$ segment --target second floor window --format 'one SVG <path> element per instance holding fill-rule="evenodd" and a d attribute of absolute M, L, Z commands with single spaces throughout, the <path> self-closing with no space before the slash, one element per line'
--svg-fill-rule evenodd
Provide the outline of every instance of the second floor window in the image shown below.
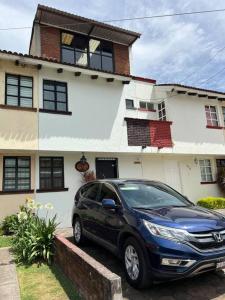
<path fill-rule="evenodd" d="M 224 124 L 225 124 L 225 107 L 222 107 L 222 111 Z"/>
<path fill-rule="evenodd" d="M 33 105 L 33 79 L 34 78 L 25 76 L 9 74 L 6 74 L 6 98 L 5 103 L 8 105 L 31 108 Z"/>
<path fill-rule="evenodd" d="M 165 103 L 164 101 L 158 104 L 158 112 L 159 120 L 162 121 L 166 121 L 166 114 Z"/>
<path fill-rule="evenodd" d="M 63 82 L 54 81 L 48 80 L 44 80 L 43 83 L 43 108 L 49 110 L 66 112 L 68 110 L 67 91 L 67 84 Z"/>
<path fill-rule="evenodd" d="M 218 120 L 217 111 L 215 106 L 212 106 L 208 105 L 210 106 L 205 106 L 205 110 L 207 123 L 207 126 L 217 126 L 219 125 Z"/>
<path fill-rule="evenodd" d="M 129 109 L 134 109 L 134 101 L 131 99 L 126 99 L 126 108 Z"/>
<path fill-rule="evenodd" d="M 30 157 L 4 157 L 3 180 L 3 190 L 6 191 L 13 191 L 30 190 L 31 172 L 31 168 Z"/>
<path fill-rule="evenodd" d="M 113 63 L 113 43 L 106 41 L 102 41 L 82 35 L 63 32 L 61 36 L 61 54 L 62 62 L 72 64 L 83 66 L 89 66 L 90 68 L 113 72 L 114 68 Z"/>
<path fill-rule="evenodd" d="M 64 188 L 64 162 L 63 157 L 40 157 L 40 189 L 43 190 L 55 190 L 59 189 Z"/>
<path fill-rule="evenodd" d="M 154 110 L 154 104 L 149 102 L 144 101 L 140 101 L 139 103 L 140 109 L 148 110 L 152 111 L 150 110 Z"/>

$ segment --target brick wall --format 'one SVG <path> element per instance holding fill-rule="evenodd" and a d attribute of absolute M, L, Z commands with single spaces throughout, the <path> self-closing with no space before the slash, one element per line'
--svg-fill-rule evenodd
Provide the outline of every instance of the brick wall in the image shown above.
<path fill-rule="evenodd" d="M 130 74 L 130 70 L 129 53 L 129 49 L 127 46 L 116 44 L 114 44 L 114 53 L 115 71 L 116 73 L 129 74 Z"/>
<path fill-rule="evenodd" d="M 150 146 L 150 137 L 149 124 L 149 120 L 138 119 L 126 118 L 127 124 L 128 146 Z"/>
<path fill-rule="evenodd" d="M 85 300 L 122 300 L 121 279 L 119 276 L 113 273 L 101 264 L 87 254 L 82 250 L 70 242 L 65 238 L 61 236 L 55 236 L 55 247 L 56 251 L 55 256 L 55 263 L 60 267 L 63 272 L 74 284 L 77 290 Z"/>
<path fill-rule="evenodd" d="M 172 147 L 172 143 L 171 132 L 170 125 L 171 127 L 172 122 L 165 121 L 151 120 L 150 122 L 149 120 L 150 134 L 150 142 L 151 146 L 160 147 L 158 148 L 168 147 Z"/>
<path fill-rule="evenodd" d="M 58 61 L 60 61 L 60 30 L 56 28 L 52 27 L 47 27 L 41 26 L 40 29 L 41 49 L 41 56 L 54 58 L 55 59 Z"/>

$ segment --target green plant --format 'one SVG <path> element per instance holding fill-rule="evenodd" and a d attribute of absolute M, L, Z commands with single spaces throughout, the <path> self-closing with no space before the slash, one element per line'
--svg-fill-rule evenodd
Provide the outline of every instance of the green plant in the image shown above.
<path fill-rule="evenodd" d="M 200 206 L 210 209 L 224 209 L 225 207 L 225 198 L 219 197 L 207 197 L 205 198 L 199 199 L 197 203 Z"/>
<path fill-rule="evenodd" d="M 17 229 L 19 224 L 17 215 L 15 214 L 5 217 L 1 224 L 1 230 L 4 235 L 10 235 L 15 233 Z"/>
<path fill-rule="evenodd" d="M 52 205 L 48 204 L 44 207 L 47 211 L 45 218 L 38 217 L 38 213 L 39 209 L 43 209 L 43 206 L 40 204 L 35 204 L 34 200 L 29 200 L 23 208 L 18 215 L 19 226 L 14 238 L 13 249 L 16 257 L 17 263 L 21 264 L 31 264 L 35 262 L 39 262 L 46 261 L 49 265 L 52 261 L 54 246 L 54 233 L 57 226 L 56 219 L 56 215 L 52 218 L 48 218 L 48 210 L 52 209 Z"/>

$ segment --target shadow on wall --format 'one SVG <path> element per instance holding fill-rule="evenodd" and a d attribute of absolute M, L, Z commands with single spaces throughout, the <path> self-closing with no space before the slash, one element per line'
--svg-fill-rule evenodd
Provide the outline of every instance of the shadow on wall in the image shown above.
<path fill-rule="evenodd" d="M 88 87 L 87 82 L 88 81 L 80 80 L 78 84 L 74 86 L 68 97 L 69 110 L 72 111 L 72 116 L 68 116 L 44 114 L 40 114 L 40 132 L 41 138 L 46 139 L 53 137 L 67 137 L 85 139 L 108 139 L 110 138 L 115 121 L 118 115 L 119 105 L 120 105 L 123 91 L 123 86 L 121 82 L 109 84 L 103 84 L 101 80 L 92 81 Z M 68 90 L 70 91 L 69 85 Z"/>

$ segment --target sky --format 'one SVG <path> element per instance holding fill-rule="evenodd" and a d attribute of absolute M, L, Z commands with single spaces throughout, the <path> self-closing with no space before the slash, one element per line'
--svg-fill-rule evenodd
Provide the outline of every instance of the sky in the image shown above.
<path fill-rule="evenodd" d="M 122 27 L 142 33 L 142 35 L 133 46 L 132 51 L 132 75 L 157 79 L 157 83 L 178 83 L 221 91 L 225 91 L 225 11 L 214 13 L 197 15 L 181 16 L 163 18 L 126 21 L 110 23 L 110 24 Z M 0 0 L 0 29 L 11 27 L 31 27 L 36 9 L 38 3 L 83 16 L 101 21 L 107 20 L 128 18 L 185 12 L 225 8 L 225 0 L 122 0 L 50 0 L 46 1 L 40 0 Z M 30 28 L 22 30 L 0 30 L 0 49 L 4 49 L 17 52 L 28 53 L 29 42 L 31 33 Z"/>

